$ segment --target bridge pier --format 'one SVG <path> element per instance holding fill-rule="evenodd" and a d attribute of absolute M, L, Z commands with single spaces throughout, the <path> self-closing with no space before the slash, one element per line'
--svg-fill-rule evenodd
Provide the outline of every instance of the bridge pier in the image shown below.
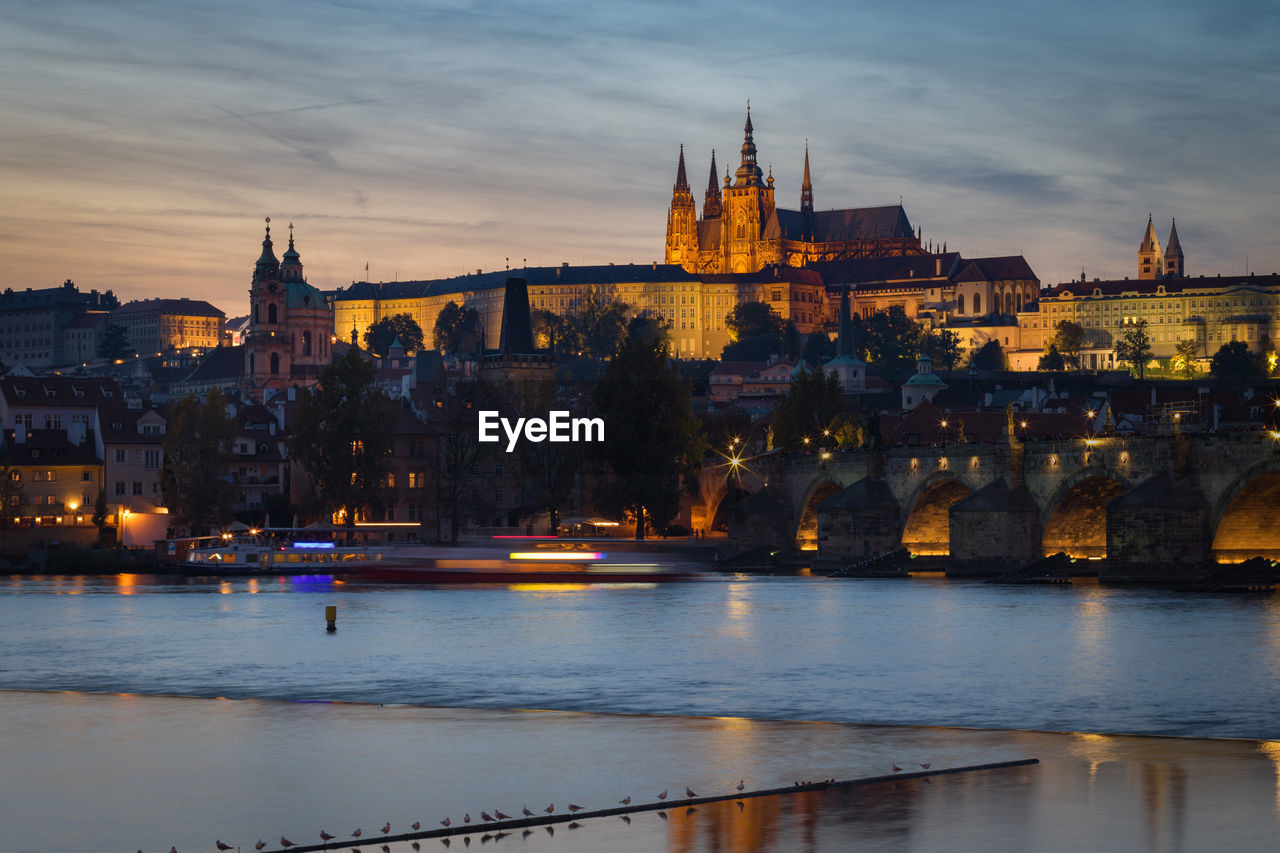
<path fill-rule="evenodd" d="M 950 539 L 950 556 L 945 573 L 951 577 L 993 576 L 1026 566 L 1040 558 L 1040 509 L 1030 491 L 1023 485 L 1014 488 L 1002 477 L 951 506 L 949 517 Z"/>
<path fill-rule="evenodd" d="M 1099 581 L 1109 583 L 1150 583 L 1181 582 L 1202 578 L 1209 560 L 1212 537 L 1209 504 L 1195 480 L 1189 477 L 1175 480 L 1171 473 L 1162 473 L 1145 480 L 1108 504 L 1106 510 L 1107 558 L 1100 569 Z"/>
<path fill-rule="evenodd" d="M 864 477 L 821 503 L 817 508 L 818 530 L 818 554 L 813 562 L 816 570 L 827 571 L 839 568 L 846 562 L 893 551 L 900 547 L 901 511 L 898 502 L 883 478 Z"/>

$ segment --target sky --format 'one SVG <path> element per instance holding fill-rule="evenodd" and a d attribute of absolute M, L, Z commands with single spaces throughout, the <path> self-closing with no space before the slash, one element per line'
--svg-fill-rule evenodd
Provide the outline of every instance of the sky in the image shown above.
<path fill-rule="evenodd" d="M 737 165 L 748 99 L 762 168 L 772 168 L 779 207 L 797 208 L 807 142 L 817 209 L 902 204 L 926 239 L 969 257 L 1024 254 L 1045 285 L 1078 278 L 1137 276 L 1137 251 L 1150 213 L 1163 244 L 1175 217 L 1191 275 L 1280 272 L 1280 7 L 1271 2 L 934 2 L 545 2 L 433 2 L 429 0 L 188 3 L 181 0 L 0 0 L 0 288 L 44 288 L 72 278 L 83 291 L 112 289 L 123 301 L 160 296 L 207 299 L 230 316 L 247 313 L 249 279 L 268 215 L 280 254 L 291 221 L 308 280 L 323 289 L 369 281 L 413 280 L 531 265 L 660 262 L 679 146 L 685 145 L 691 185 L 700 204 L 714 147 L 720 167 Z"/>

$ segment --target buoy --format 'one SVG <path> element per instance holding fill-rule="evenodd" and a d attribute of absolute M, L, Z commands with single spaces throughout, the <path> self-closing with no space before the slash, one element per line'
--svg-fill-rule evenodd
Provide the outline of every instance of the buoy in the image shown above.
<path fill-rule="evenodd" d="M 327 632 L 336 632 L 336 625 L 337 607 L 334 605 L 329 605 L 325 607 L 325 618 L 327 622 Z"/>

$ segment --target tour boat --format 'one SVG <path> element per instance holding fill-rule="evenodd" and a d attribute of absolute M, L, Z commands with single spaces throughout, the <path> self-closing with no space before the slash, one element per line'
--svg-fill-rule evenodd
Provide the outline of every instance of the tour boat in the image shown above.
<path fill-rule="evenodd" d="M 188 574 L 237 575 L 302 574 L 339 575 L 356 582 L 433 584 L 440 583 L 651 583 L 692 579 L 708 566 L 686 556 L 637 549 L 624 540 L 585 543 L 554 540 L 508 542 L 483 545 L 440 546 L 406 543 L 344 543 L 327 540 L 274 542 L 242 539 L 191 549 L 182 565 Z"/>

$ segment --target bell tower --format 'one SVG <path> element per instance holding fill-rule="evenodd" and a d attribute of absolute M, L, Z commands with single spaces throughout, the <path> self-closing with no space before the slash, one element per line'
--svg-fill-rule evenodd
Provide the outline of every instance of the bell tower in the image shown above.
<path fill-rule="evenodd" d="M 731 184 L 727 175 L 723 198 L 721 253 L 722 257 L 721 272 L 743 273 L 759 271 L 764 263 L 759 251 L 763 224 L 774 208 L 772 180 L 766 186 L 763 173 L 757 163 L 757 152 L 753 137 L 753 125 L 748 104 L 740 164 Z"/>
<path fill-rule="evenodd" d="M 1153 223 L 1149 214 L 1149 222 L 1141 245 L 1139 249 L 1139 280 L 1162 278 L 1164 274 L 1164 256 L 1154 229 Z"/>

